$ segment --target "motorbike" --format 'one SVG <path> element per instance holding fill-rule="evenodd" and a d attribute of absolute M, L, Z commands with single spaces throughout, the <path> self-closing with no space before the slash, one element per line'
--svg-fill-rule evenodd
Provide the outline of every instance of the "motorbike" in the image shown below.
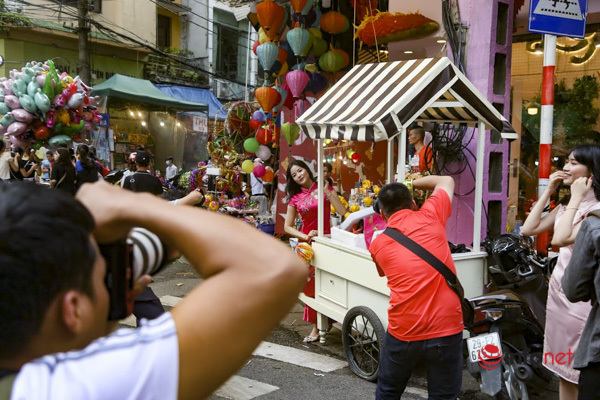
<path fill-rule="evenodd" d="M 504 234 L 492 240 L 486 239 L 483 244 L 490 256 L 488 267 L 490 286 L 497 289 L 469 300 L 474 309 L 474 319 L 466 327 L 471 337 L 467 339 L 467 367 L 469 372 L 481 381 L 481 391 L 498 399 L 529 399 L 529 390 L 546 385 L 552 378 L 552 374 L 542 365 L 546 302 L 551 264 L 550 260 L 538 257 L 532 247 L 531 239 L 512 234 Z"/>

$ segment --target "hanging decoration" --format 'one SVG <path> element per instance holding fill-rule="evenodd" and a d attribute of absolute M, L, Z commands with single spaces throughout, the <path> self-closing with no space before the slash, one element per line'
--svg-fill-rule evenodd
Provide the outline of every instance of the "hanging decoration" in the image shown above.
<path fill-rule="evenodd" d="M 349 22 L 347 18 L 342 14 L 338 12 L 334 11 L 328 11 L 327 13 L 323 14 L 320 20 L 320 26 L 322 30 L 333 35 L 338 34 L 343 32 L 349 28 Z"/>
<path fill-rule="evenodd" d="M 435 21 L 426 17 L 419 13 L 414 13 L 406 14 L 400 13 L 378 12 L 376 15 L 365 18 L 357 28 L 355 37 L 368 46 L 373 46 L 376 44 L 385 44 L 391 42 L 404 40 L 421 38 L 431 34 L 439 29 L 439 24 Z"/>
<path fill-rule="evenodd" d="M 257 7 L 258 20 L 265 34 L 272 40 L 277 39 L 278 33 L 284 22 L 286 13 L 283 7 L 270 0 L 265 0 L 257 4 L 256 9 Z"/>
<path fill-rule="evenodd" d="M 289 146 L 292 146 L 295 141 L 298 137 L 300 132 L 300 128 L 299 125 L 286 122 L 281 127 L 281 132 L 282 134 Z"/>
<path fill-rule="evenodd" d="M 350 0 L 350 5 L 356 9 L 355 23 L 359 24 L 363 21 L 364 17 L 371 16 L 377 11 L 378 4 L 378 0 Z"/>
<path fill-rule="evenodd" d="M 266 71 L 270 70 L 274 63 L 278 60 L 279 52 L 279 47 L 272 43 L 263 43 L 258 46 L 256 52 L 257 56 L 262 67 Z"/>
<path fill-rule="evenodd" d="M 281 99 L 281 96 L 277 90 L 273 88 L 267 86 L 263 86 L 255 90 L 255 96 L 260 105 L 265 113 L 270 113 L 273 107 L 279 103 Z"/>
<path fill-rule="evenodd" d="M 301 70 L 294 70 L 286 73 L 286 81 L 292 93 L 294 98 L 299 98 L 304 90 L 309 81 L 309 77 L 307 73 Z"/>

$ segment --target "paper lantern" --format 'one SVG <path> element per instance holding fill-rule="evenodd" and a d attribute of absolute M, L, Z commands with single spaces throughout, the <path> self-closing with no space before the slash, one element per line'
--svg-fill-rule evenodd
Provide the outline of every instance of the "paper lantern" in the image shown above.
<path fill-rule="evenodd" d="M 298 137 L 299 136 L 300 128 L 297 124 L 290 124 L 288 121 L 281 126 L 281 132 L 289 146 L 293 146 L 292 145 Z"/>
<path fill-rule="evenodd" d="M 274 178 L 274 174 L 272 170 L 269 168 L 267 168 L 264 175 L 262 176 L 262 180 L 265 182 L 272 182 Z"/>
<path fill-rule="evenodd" d="M 254 168 L 254 163 L 250 160 L 245 160 L 242 164 L 242 169 L 244 172 L 249 173 L 253 172 Z"/>
<path fill-rule="evenodd" d="M 299 98 L 309 81 L 309 77 L 307 73 L 303 71 L 299 70 L 294 70 L 286 73 L 286 81 L 294 97 L 295 98 Z"/>
<path fill-rule="evenodd" d="M 279 54 L 279 48 L 275 44 L 269 43 L 263 43 L 257 47 L 257 56 L 261 65 L 265 71 L 270 70 L 274 63 L 277 59 Z"/>
<path fill-rule="evenodd" d="M 278 91 L 270 87 L 264 86 L 255 90 L 255 96 L 262 108 L 265 113 L 270 113 L 273 107 L 279 103 L 281 99 Z"/>
<path fill-rule="evenodd" d="M 265 0 L 259 3 L 256 6 L 258 16 L 258 20 L 261 26 L 269 38 L 273 39 L 277 38 L 278 32 L 285 19 L 286 14 L 284 8 L 271 0 Z"/>
<path fill-rule="evenodd" d="M 277 61 L 278 61 L 283 65 L 287 60 L 288 55 L 288 51 L 284 48 L 280 46 L 279 48 L 278 46 L 278 52 Z"/>
<path fill-rule="evenodd" d="M 315 38 L 315 36 L 311 33 L 309 31 L 309 39 L 302 51 L 300 55 L 303 57 L 307 57 L 313 45 Z"/>
<path fill-rule="evenodd" d="M 344 60 L 342 55 L 333 51 L 328 51 L 319 58 L 318 63 L 322 70 L 333 73 L 338 71 L 343 68 Z"/>
<path fill-rule="evenodd" d="M 321 74 L 317 73 L 309 73 L 310 79 L 310 81 L 308 85 L 306 90 L 312 92 L 316 94 L 326 89 L 328 85 L 328 81 L 326 77 Z"/>
<path fill-rule="evenodd" d="M 262 27 L 260 28 L 259 29 L 258 34 L 259 40 L 258 38 L 259 44 L 261 44 L 266 43 L 271 41 L 271 40 Z"/>
<path fill-rule="evenodd" d="M 257 131 L 256 135 L 256 139 L 260 144 L 264 145 L 268 145 L 272 140 L 272 133 L 267 129 L 263 128 L 259 128 Z M 258 148 L 257 151 L 259 150 Z"/>
<path fill-rule="evenodd" d="M 257 157 L 264 161 L 266 161 L 270 158 L 272 154 L 270 148 L 264 145 L 260 145 L 259 149 L 257 150 L 256 155 Z"/>
<path fill-rule="evenodd" d="M 281 99 L 279 103 L 275 106 L 273 108 L 273 113 L 277 116 L 279 112 L 282 107 L 285 103 L 288 93 L 284 88 L 280 87 L 275 87 L 275 91 L 276 90 L 280 93 Z"/>
<path fill-rule="evenodd" d="M 244 141 L 243 146 L 246 152 L 250 153 L 254 153 L 259 149 L 260 143 L 254 138 L 249 138 Z"/>
<path fill-rule="evenodd" d="M 294 100 L 293 95 L 290 89 L 288 84 L 285 84 L 281 86 L 281 88 L 286 90 L 287 94 L 285 101 L 284 99 L 283 107 L 285 107 L 291 110 L 293 108 L 294 104 Z"/>
<path fill-rule="evenodd" d="M 266 168 L 261 164 L 257 165 L 253 168 L 253 174 L 256 176 L 254 177 L 261 178 L 266 172 Z"/>
<path fill-rule="evenodd" d="M 253 45 L 253 51 L 256 56 L 257 54 L 257 49 L 260 44 L 261 44 L 259 40 L 256 40 Z"/>
<path fill-rule="evenodd" d="M 287 33 L 287 41 L 291 48 L 295 56 L 300 56 L 308 43 L 309 43 L 311 36 L 307 29 L 300 28 L 294 28 Z"/>
<path fill-rule="evenodd" d="M 320 26 L 322 30 L 331 34 L 336 34 L 342 32 L 345 26 L 347 19 L 344 15 L 338 12 L 334 11 L 330 11 L 324 14 L 323 14 L 320 20 Z"/>
<path fill-rule="evenodd" d="M 351 157 L 353 162 L 356 163 L 358 163 L 359 159 L 360 158 L 358 153 L 353 153 Z"/>
<path fill-rule="evenodd" d="M 324 39 L 317 37 L 315 37 L 312 47 L 309 53 L 311 55 L 315 57 L 319 57 L 327 51 L 327 43 Z"/>
<path fill-rule="evenodd" d="M 341 55 L 344 61 L 343 61 L 342 65 L 342 69 L 346 67 L 350 64 L 350 59 L 348 53 L 345 51 L 340 49 L 336 49 L 331 46 L 331 51 L 333 51 L 333 52 Z"/>
<path fill-rule="evenodd" d="M 250 126 L 251 130 L 256 130 L 262 126 L 262 122 L 258 121 L 254 120 L 256 119 L 251 119 L 250 122 Z"/>
<path fill-rule="evenodd" d="M 301 13 L 307 2 L 307 0 L 290 0 L 290 2 L 295 13 Z"/>

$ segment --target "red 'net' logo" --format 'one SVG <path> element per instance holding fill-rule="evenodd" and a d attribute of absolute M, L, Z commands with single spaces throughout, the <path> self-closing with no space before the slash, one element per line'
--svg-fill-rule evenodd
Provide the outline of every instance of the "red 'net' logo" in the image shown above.
<path fill-rule="evenodd" d="M 488 344 L 479 350 L 479 359 L 480 357 L 479 365 L 484 368 L 489 370 L 494 369 L 498 366 L 502 359 L 502 353 L 500 348 L 492 344 Z"/>

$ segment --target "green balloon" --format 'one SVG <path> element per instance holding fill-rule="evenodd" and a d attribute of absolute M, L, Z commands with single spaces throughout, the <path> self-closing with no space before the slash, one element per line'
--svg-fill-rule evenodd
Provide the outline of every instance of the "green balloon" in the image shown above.
<path fill-rule="evenodd" d="M 244 141 L 243 146 L 245 150 L 249 153 L 256 153 L 256 151 L 258 151 L 260 144 L 256 138 L 249 138 Z"/>
<path fill-rule="evenodd" d="M 71 141 L 71 137 L 70 137 L 66 135 L 58 135 L 49 139 L 49 145 L 52 147 L 61 147 L 61 146 L 65 147 L 69 145 Z"/>

